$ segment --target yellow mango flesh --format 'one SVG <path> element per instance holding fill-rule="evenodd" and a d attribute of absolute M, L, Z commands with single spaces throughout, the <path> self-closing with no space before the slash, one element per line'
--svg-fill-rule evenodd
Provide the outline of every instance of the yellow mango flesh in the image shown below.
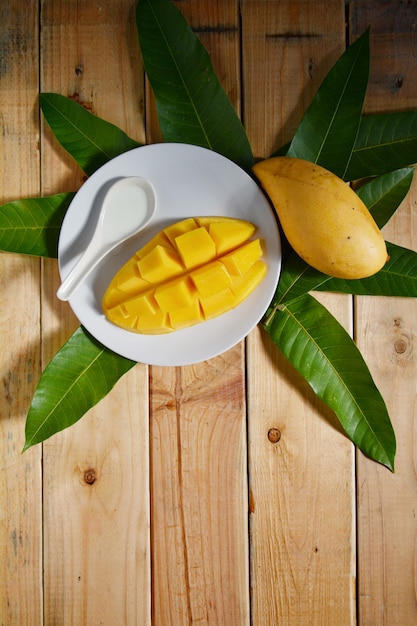
<path fill-rule="evenodd" d="M 316 269 L 331 276 L 347 279 L 359 279 L 373 275 L 383 267 L 388 257 L 385 242 L 379 229 L 365 205 L 348 184 L 332 173 L 318 165 L 299 159 L 288 157 L 273 157 L 256 164 L 252 169 L 272 203 L 288 241 L 299 256 Z"/>
<path fill-rule="evenodd" d="M 112 279 L 103 298 L 102 305 L 104 313 L 111 322 L 127 330 L 145 334 L 157 334 L 166 333 L 211 319 L 235 307 L 251 294 L 265 276 L 267 268 L 262 258 L 263 252 L 260 239 L 251 239 L 255 232 L 255 226 L 246 220 L 222 217 L 196 217 L 183 220 L 167 227 L 156 235 L 130 258 Z"/>

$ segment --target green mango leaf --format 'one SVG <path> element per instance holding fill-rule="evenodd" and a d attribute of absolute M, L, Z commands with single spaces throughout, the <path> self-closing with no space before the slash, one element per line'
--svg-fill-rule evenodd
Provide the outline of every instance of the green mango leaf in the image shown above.
<path fill-rule="evenodd" d="M 51 128 L 57 140 L 72 157 L 86 174 L 90 175 L 107 162 L 118 155 L 141 145 L 129 137 L 119 128 L 87 111 L 84 107 L 73 100 L 59 94 L 47 93 L 41 93 L 40 102 L 43 115 Z"/>
<path fill-rule="evenodd" d="M 393 171 L 373 179 L 359 188 L 356 192 L 357 194 L 368 208 L 379 228 L 383 227 L 395 212 L 405 197 L 409 190 L 414 174 L 414 168 L 412 167 Z"/>
<path fill-rule="evenodd" d="M 317 163 L 337 175 L 343 178 L 354 145 L 360 123 L 369 74 L 369 30 L 366 30 L 344 53 L 326 76 L 313 100 L 304 115 L 291 142 L 287 155 Z"/>
<path fill-rule="evenodd" d="M 63 219 L 74 193 L 63 193 L 52 196 L 41 198 L 31 198 L 14 201 L 0 206 L 0 250 L 30 255 L 57 258 L 59 234 Z"/>
<path fill-rule="evenodd" d="M 136 16 L 138 36 L 146 72 L 156 99 L 157 113 L 162 133 L 165 141 L 187 143 L 212 149 L 235 162 L 243 168 L 249 171 L 254 163 L 251 149 L 244 129 L 227 95 L 223 89 L 213 69 L 210 57 L 198 38 L 193 32 L 178 9 L 168 0 L 138 0 Z"/>
<path fill-rule="evenodd" d="M 289 142 L 280 147 L 280 148 L 270 155 L 270 157 L 283 156 L 290 156 L 288 153 L 289 149 L 291 145 L 291 142 Z"/>
<path fill-rule="evenodd" d="M 385 404 L 357 347 L 349 335 L 327 309 L 311 296 L 307 294 L 286 304 L 281 305 L 272 312 L 263 325 L 267 333 L 275 344 L 307 381 L 319 398 L 325 402 L 335 413 L 348 436 L 363 453 L 393 471 L 396 446 L 395 436 Z"/>
<path fill-rule="evenodd" d="M 413 251 L 391 243 L 386 242 L 389 259 L 385 266 L 376 274 L 370 277 L 358 280 L 346 280 L 335 278 L 330 278 L 325 282 L 318 284 L 314 289 L 318 291 L 328 291 L 358 295 L 409 297 L 417 297 L 417 253 Z"/>
<path fill-rule="evenodd" d="M 351 181 L 379 175 L 417 163 L 417 111 L 407 111 L 394 113 L 366 115 L 362 118 L 355 144 L 348 167 L 344 175 L 345 180 Z"/>
<path fill-rule="evenodd" d="M 329 276 L 318 271 L 308 264 L 292 250 L 283 258 L 280 278 L 277 289 L 270 306 L 265 314 L 267 318 L 270 312 L 275 309 L 281 303 L 290 301 L 304 295 L 313 290 L 318 289 L 320 285 L 323 285 L 323 290 L 326 290 L 326 285 L 329 280 Z"/>
<path fill-rule="evenodd" d="M 386 264 L 379 272 L 372 276 L 364 279 L 350 280 L 330 277 L 320 272 L 307 264 L 293 251 L 287 257 L 284 262 L 283 269 L 276 293 L 266 313 L 266 318 L 276 306 L 293 300 L 311 291 L 321 291 L 341 293 L 359 296 L 364 295 L 395 297 L 417 297 L 417 253 L 408 249 L 386 241 L 389 258 Z"/>
<path fill-rule="evenodd" d="M 26 439 L 24 450 L 48 438 L 54 434 L 74 424 L 92 407 L 109 393 L 119 378 L 134 366 L 135 362 L 116 355 L 98 342 L 80 326 L 53 358 L 45 369 L 39 381 L 26 421 Z"/>

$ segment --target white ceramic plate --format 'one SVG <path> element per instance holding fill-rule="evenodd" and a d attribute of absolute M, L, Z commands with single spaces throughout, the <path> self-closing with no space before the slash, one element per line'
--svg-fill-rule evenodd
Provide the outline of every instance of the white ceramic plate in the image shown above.
<path fill-rule="evenodd" d="M 98 341 L 115 352 L 129 359 L 150 364 L 171 366 L 197 363 L 222 353 L 243 339 L 260 321 L 275 292 L 281 268 L 281 244 L 276 219 L 269 204 L 257 185 L 248 174 L 228 159 L 210 150 L 186 144 L 164 143 L 149 145 L 134 149 L 113 159 L 96 171 L 84 184 L 74 198 L 67 211 L 60 234 L 58 256 L 61 279 L 65 277 L 86 247 L 93 234 L 102 199 L 110 184 L 120 177 L 139 176 L 147 178 L 154 186 L 157 198 L 157 210 L 153 222 L 137 236 L 120 245 L 102 261 L 72 296 L 69 303 L 80 322 Z M 252 294 L 236 308 L 218 317 L 194 326 L 163 335 L 144 335 L 124 330 L 110 323 L 102 312 L 101 301 L 108 283 L 121 266 L 156 233 L 169 224 L 187 217 L 203 215 L 226 216 L 245 219 L 254 223 L 258 229 L 256 235 L 263 240 L 268 271 L 265 278 Z"/>

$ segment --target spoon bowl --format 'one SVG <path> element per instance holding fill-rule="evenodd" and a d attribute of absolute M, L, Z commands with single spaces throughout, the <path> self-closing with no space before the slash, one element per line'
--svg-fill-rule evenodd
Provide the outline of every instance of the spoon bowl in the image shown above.
<path fill-rule="evenodd" d="M 104 198 L 95 230 L 90 242 L 82 255 L 62 282 L 57 292 L 57 297 L 63 301 L 67 301 L 79 286 L 106 255 L 117 246 L 132 236 L 137 234 L 147 226 L 154 216 L 156 209 L 156 196 L 154 188 L 149 181 L 142 177 L 130 176 L 116 181 L 107 192 Z"/>

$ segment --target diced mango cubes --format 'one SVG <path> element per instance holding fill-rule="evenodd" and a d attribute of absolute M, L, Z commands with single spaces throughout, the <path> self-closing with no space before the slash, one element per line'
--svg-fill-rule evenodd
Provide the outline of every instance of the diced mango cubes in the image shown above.
<path fill-rule="evenodd" d="M 216 257 L 216 244 L 208 232 L 205 227 L 200 227 L 182 234 L 175 238 L 175 243 L 183 262 L 185 269 L 191 269 L 197 267 L 211 260 Z"/>
<path fill-rule="evenodd" d="M 248 221 L 224 217 L 196 217 L 183 220 L 167 227 L 158 233 L 127 262 L 112 279 L 105 293 L 102 304 L 105 316 L 113 323 L 127 330 L 145 334 L 158 334 L 171 332 L 218 316 L 237 306 L 257 287 L 266 274 L 267 268 L 262 258 L 263 252 L 260 239 L 250 239 L 257 228 Z"/>
<path fill-rule="evenodd" d="M 139 260 L 137 264 L 140 275 L 144 280 L 154 284 L 162 282 L 177 275 L 183 271 L 183 267 L 179 256 L 176 252 L 158 244 L 144 257 Z"/>
<path fill-rule="evenodd" d="M 232 279 L 225 265 L 220 261 L 213 261 L 213 262 L 193 270 L 190 274 L 192 281 L 201 297 L 208 297 L 217 293 L 223 289 L 230 287 Z"/>

